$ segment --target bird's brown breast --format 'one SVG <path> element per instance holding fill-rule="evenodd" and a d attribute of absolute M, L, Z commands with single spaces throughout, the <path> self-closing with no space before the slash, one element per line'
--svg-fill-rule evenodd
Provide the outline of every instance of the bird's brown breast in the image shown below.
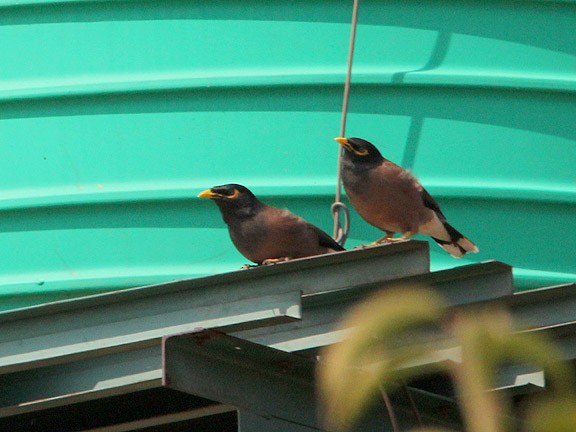
<path fill-rule="evenodd" d="M 296 258 L 322 254 L 330 251 L 326 248 L 320 245 L 318 237 L 312 226 L 301 218 L 287 211 L 271 207 L 267 207 L 249 220 L 245 220 L 234 226 L 228 225 L 231 238 L 236 247 L 244 256 L 253 261 L 259 263 L 267 259 L 287 257 Z"/>
<path fill-rule="evenodd" d="M 409 172 L 391 162 L 387 161 L 371 170 L 357 171 L 349 168 L 343 170 L 343 179 L 346 192 L 351 203 L 360 216 L 370 224 L 382 230 L 396 232 L 418 232 L 418 227 L 433 217 L 433 213 L 424 206 L 420 193 L 421 188 L 418 182 Z"/>

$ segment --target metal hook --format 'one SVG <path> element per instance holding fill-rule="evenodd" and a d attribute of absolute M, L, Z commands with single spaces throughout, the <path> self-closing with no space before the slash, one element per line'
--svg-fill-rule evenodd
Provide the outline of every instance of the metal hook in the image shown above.
<path fill-rule="evenodd" d="M 348 236 L 350 225 L 350 219 L 349 210 L 345 203 L 338 201 L 331 204 L 331 211 L 336 224 L 334 236 L 336 242 L 343 246 Z M 342 213 L 344 216 L 344 223 L 342 226 L 340 223 Z"/>

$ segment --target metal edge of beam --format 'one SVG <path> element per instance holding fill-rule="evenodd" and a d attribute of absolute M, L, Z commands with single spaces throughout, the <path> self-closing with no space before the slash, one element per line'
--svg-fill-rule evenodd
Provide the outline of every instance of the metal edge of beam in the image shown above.
<path fill-rule="evenodd" d="M 521 389 L 534 389 L 538 388 L 542 390 L 546 388 L 545 374 L 541 369 L 535 366 L 524 364 L 515 364 L 513 365 L 507 365 L 501 368 L 498 383 L 497 382 L 498 387 L 492 390 L 497 391 L 504 390 L 516 394 L 521 394 L 523 390 Z"/>
<path fill-rule="evenodd" d="M 574 322 L 573 321 L 560 324 L 541 327 L 528 329 L 523 331 L 542 333 L 546 334 L 546 337 L 557 339 L 568 337 L 576 337 L 576 316 Z"/>
<path fill-rule="evenodd" d="M 105 350 L 96 351 L 83 358 L 76 357 L 66 362 L 23 370 L 0 376 L 0 419 L 6 413 L 19 414 L 17 407 L 35 405 L 37 409 L 42 409 L 42 402 L 57 400 L 65 404 L 67 398 L 84 395 L 86 397 L 92 394 L 107 394 L 101 391 L 113 391 L 117 394 L 131 392 L 134 385 L 161 379 L 162 373 L 162 359 L 161 340 L 159 337 L 153 345 L 136 346 L 130 345 L 130 350 L 121 351 Z M 258 325 L 269 326 L 294 319 L 294 317 L 280 315 L 273 318 L 265 316 L 260 320 L 247 323 L 252 328 Z M 227 326 L 217 329 L 221 331 L 234 331 L 247 328 L 245 323 L 240 323 L 236 326 Z M 289 292 L 285 299 L 292 304 L 294 294 Z M 9 411 L 2 410 L 9 407 Z"/>
<path fill-rule="evenodd" d="M 526 331 L 542 335 L 560 348 L 562 354 L 565 360 L 576 360 L 576 320 L 572 322 L 558 324 L 545 327 L 538 327 L 525 330 Z"/>
<path fill-rule="evenodd" d="M 523 384 L 515 385 L 507 387 L 506 386 L 495 389 L 492 391 L 501 392 L 507 396 L 513 398 L 519 396 L 525 396 L 538 394 L 544 392 L 545 388 L 539 385 L 531 383 L 527 383 Z"/>
<path fill-rule="evenodd" d="M 482 302 L 513 295 L 514 291 L 512 269 L 510 265 L 495 260 L 487 261 L 424 274 L 413 275 L 359 286 L 347 289 L 309 294 L 303 294 L 303 307 L 319 303 L 340 302 L 344 299 L 360 299 L 373 292 L 399 286 L 416 285 L 427 286 L 433 289 L 443 296 L 449 306 L 457 306 L 469 303 Z"/>
<path fill-rule="evenodd" d="M 90 394 L 107 394 L 110 390 L 116 394 L 121 394 L 125 392 L 131 392 L 133 387 L 141 383 L 150 382 L 161 379 L 161 348 L 159 344 L 151 347 L 88 358 L 69 363 L 50 366 L 8 374 L 0 376 L 0 386 L 3 390 L 0 396 L 0 414 L 5 407 L 15 412 L 19 411 L 15 407 L 33 406 L 40 407 L 43 402 L 69 399 L 82 396 L 91 398 Z"/>
<path fill-rule="evenodd" d="M 540 328 L 554 326 L 558 324 L 565 324 L 576 321 L 576 283 L 566 284 L 542 288 L 535 290 L 519 292 L 508 298 L 502 301 L 502 305 L 506 307 L 511 313 L 520 328 Z"/>
<path fill-rule="evenodd" d="M 533 303 L 535 299 L 540 301 L 545 300 L 554 300 L 560 297 L 573 296 L 576 289 L 576 282 L 570 283 L 550 286 L 518 292 L 514 294 L 514 298 L 511 300 L 511 304 L 518 305 L 528 303 Z"/>
<path fill-rule="evenodd" d="M 147 381 L 141 381 L 128 386 L 112 388 L 103 390 L 82 392 L 68 395 L 24 403 L 14 406 L 4 407 L 0 408 L 0 419 L 17 415 L 40 411 L 83 402 L 96 400 L 118 395 L 156 388 L 162 387 L 162 379 L 161 377 Z"/>
<path fill-rule="evenodd" d="M 219 297 L 210 290 L 203 291 L 198 301 L 198 291 L 183 292 L 169 298 L 153 299 L 144 303 L 130 303 L 106 306 L 98 309 L 90 308 L 70 315 L 58 316 L 49 315 L 37 320 L 11 322 L 9 328 L 5 325 L 0 327 L 4 341 L 0 345 L 0 374 L 71 361 L 78 357 L 97 356 L 104 350 L 128 350 L 133 347 L 150 345 L 163 336 L 203 328 L 229 326 L 254 321 L 287 317 L 297 319 L 301 318 L 300 293 L 297 289 L 287 292 L 252 297 L 248 286 L 228 287 L 228 293 L 223 286 Z M 246 288 L 247 292 L 240 292 L 239 288 Z M 280 287 L 272 292 L 288 288 Z"/>
<path fill-rule="evenodd" d="M 510 313 L 519 331 L 564 325 L 576 321 L 576 283 L 569 283 L 520 292 L 515 292 L 511 295 L 496 297 L 492 299 L 478 299 L 467 304 L 453 306 L 455 310 L 462 307 L 473 313 L 476 309 L 495 308 L 506 310 Z"/>
<path fill-rule="evenodd" d="M 91 428 L 80 432 L 129 432 L 157 426 L 163 426 L 186 421 L 194 420 L 199 418 L 224 414 L 237 411 L 235 407 L 229 405 L 219 404 L 184 411 L 147 418 L 119 424 L 95 428 Z"/>

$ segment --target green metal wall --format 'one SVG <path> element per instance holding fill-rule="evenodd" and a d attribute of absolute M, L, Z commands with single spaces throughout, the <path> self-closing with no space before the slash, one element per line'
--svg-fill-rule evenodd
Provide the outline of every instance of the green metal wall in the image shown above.
<path fill-rule="evenodd" d="M 232 247 L 215 205 L 194 198 L 200 189 L 228 182 L 243 183 L 273 205 L 286 206 L 331 232 L 329 207 L 334 192 L 337 144 L 331 139 L 338 134 L 352 1 L 192 1 L 4 0 L 0 10 L 0 310 L 88 293 L 236 269 L 246 261 Z M 390 1 L 362 0 L 361 5 L 347 135 L 364 137 L 376 143 L 387 157 L 412 169 L 443 207 L 450 221 L 479 245 L 481 253 L 457 262 L 434 245 L 432 259 L 434 269 L 494 258 L 513 264 L 519 289 L 576 280 L 576 1 L 490 1 L 480 0 Z M 376 239 L 380 233 L 353 215 L 350 246 Z"/>

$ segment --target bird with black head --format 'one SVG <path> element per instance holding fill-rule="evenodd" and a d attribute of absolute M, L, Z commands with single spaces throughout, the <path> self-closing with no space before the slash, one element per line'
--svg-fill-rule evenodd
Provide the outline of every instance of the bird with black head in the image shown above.
<path fill-rule="evenodd" d="M 324 231 L 287 210 L 270 206 L 262 202 L 247 188 L 238 184 L 227 184 L 206 189 L 197 196 L 213 200 L 219 208 L 226 224 L 232 241 L 240 253 L 248 259 L 258 264 L 271 264 L 296 258 L 300 258 L 346 250 Z"/>
<path fill-rule="evenodd" d="M 448 223 L 438 204 L 414 176 L 407 170 L 384 158 L 378 149 L 371 143 L 360 138 L 351 138 L 339 137 L 334 139 L 345 149 L 342 156 L 342 180 L 347 195 L 353 207 L 366 222 L 384 231 L 387 234 L 369 245 L 406 240 L 418 233 L 430 236 L 453 257 L 460 258 L 469 252 L 478 252 L 477 246 Z M 395 233 L 401 233 L 402 237 L 393 237 Z"/>

